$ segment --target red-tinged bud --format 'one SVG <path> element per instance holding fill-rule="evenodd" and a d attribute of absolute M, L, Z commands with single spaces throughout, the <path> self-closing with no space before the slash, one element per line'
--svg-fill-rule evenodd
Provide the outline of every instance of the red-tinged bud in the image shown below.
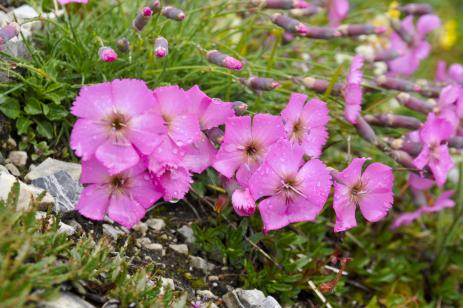
<path fill-rule="evenodd" d="M 413 117 L 399 115 L 391 114 L 380 114 L 376 115 L 365 115 L 365 119 L 369 124 L 379 126 L 396 128 L 419 129 L 422 123 L 417 119 Z"/>
<path fill-rule="evenodd" d="M 373 60 L 375 62 L 385 62 L 394 60 L 401 56 L 401 53 L 397 52 L 399 51 L 388 50 L 387 51 L 383 51 L 379 52 L 374 55 Z"/>
<path fill-rule="evenodd" d="M 108 62 L 112 62 L 116 61 L 118 57 L 116 52 L 110 47 L 104 46 L 99 49 L 99 57 L 101 61 Z"/>
<path fill-rule="evenodd" d="M 282 39 L 282 43 L 284 44 L 288 44 L 292 42 L 295 38 L 293 34 L 291 32 L 285 31 L 283 34 Z"/>
<path fill-rule="evenodd" d="M 154 12 L 156 12 L 160 11 L 161 5 L 160 1 L 159 0 L 155 0 L 155 2 L 154 0 L 150 6 L 149 5 L 150 9 Z"/>
<path fill-rule="evenodd" d="M 171 6 L 167 6 L 162 9 L 161 14 L 166 18 L 178 21 L 183 21 L 185 18 L 186 17 L 184 12 L 180 9 Z"/>
<path fill-rule="evenodd" d="M 311 77 L 307 77 L 302 80 L 302 84 L 307 88 L 312 90 L 318 93 L 325 93 L 329 87 L 330 86 L 330 82 L 326 80 L 324 80 L 316 79 Z M 332 94 L 337 95 L 341 93 L 343 86 L 340 84 L 335 84 L 332 90 Z"/>
<path fill-rule="evenodd" d="M 224 139 L 224 132 L 220 128 L 216 127 L 206 131 L 206 134 L 209 139 L 210 140 L 215 144 L 219 145 L 223 143 Z"/>
<path fill-rule="evenodd" d="M 299 21 L 297 20 L 281 14 L 275 14 L 272 18 L 272 22 L 277 25 L 289 32 L 297 34 L 301 36 L 305 36 L 308 32 L 308 27 Z"/>
<path fill-rule="evenodd" d="M 168 42 L 163 36 L 159 37 L 155 40 L 154 48 L 154 52 L 155 56 L 159 58 L 163 58 L 167 56 L 168 54 Z"/>
<path fill-rule="evenodd" d="M 137 15 L 134 20 L 133 19 L 132 25 L 135 30 L 139 32 L 143 30 L 144 28 L 148 23 L 151 18 L 153 11 L 150 7 L 144 7 Z"/>
<path fill-rule="evenodd" d="M 358 116 L 356 125 L 355 126 L 360 136 L 365 140 L 375 145 L 380 143 L 374 131 L 371 127 L 365 120 L 362 116 Z"/>
<path fill-rule="evenodd" d="M 413 35 L 408 32 L 401 24 L 399 20 L 392 19 L 391 18 L 390 23 L 391 26 L 394 30 L 400 37 L 403 41 L 410 45 L 413 44 L 414 40 Z"/>
<path fill-rule="evenodd" d="M 118 48 L 121 52 L 126 53 L 130 50 L 130 44 L 127 38 L 123 37 L 124 38 L 119 38 L 116 42 L 116 44 Z"/>
<path fill-rule="evenodd" d="M 424 15 L 433 13 L 433 9 L 431 5 L 427 4 L 419 3 L 411 3 L 413 4 L 409 4 L 402 6 L 398 7 L 398 10 L 403 13 L 407 15 Z"/>
<path fill-rule="evenodd" d="M 270 91 L 280 86 L 280 84 L 274 80 L 270 78 L 250 77 L 249 79 L 245 80 L 245 79 L 240 80 L 250 88 L 257 91 Z"/>
<path fill-rule="evenodd" d="M 308 5 L 310 6 L 306 8 L 296 9 L 292 9 L 290 12 L 290 16 L 297 18 L 309 17 L 319 13 L 321 10 L 321 8 L 317 6 L 313 5 Z"/>
<path fill-rule="evenodd" d="M 337 31 L 342 35 L 340 36 L 348 37 L 352 37 L 364 35 L 379 34 L 386 32 L 384 27 L 376 27 L 372 25 L 368 24 L 352 24 L 350 25 L 342 25 L 337 28 Z"/>
<path fill-rule="evenodd" d="M 406 152 L 398 150 L 394 150 L 390 152 L 391 157 L 397 162 L 403 166 L 410 169 L 416 169 L 416 168 L 413 162 L 413 158 Z"/>
<path fill-rule="evenodd" d="M 216 50 L 212 50 L 207 53 L 207 58 L 209 62 L 226 68 L 232 70 L 240 70 L 243 68 L 243 64 L 238 60 L 232 57 L 222 53 Z"/>
<path fill-rule="evenodd" d="M 18 35 L 19 31 L 19 25 L 16 23 L 13 22 L 1 28 L 0 29 L 0 45 L 2 45 L 4 44 L 14 37 Z"/>
<path fill-rule="evenodd" d="M 405 93 L 401 93 L 397 96 L 397 100 L 406 107 L 412 110 L 422 113 L 427 114 L 433 111 L 435 107 L 435 104 L 434 104 L 429 101 L 424 101 L 410 95 L 411 94 Z"/>
<path fill-rule="evenodd" d="M 448 145 L 453 148 L 458 149 L 463 149 L 463 137 L 458 136 L 454 136 L 448 140 Z"/>
<path fill-rule="evenodd" d="M 341 35 L 338 31 L 332 28 L 328 27 L 306 27 L 306 31 L 307 31 L 304 37 L 315 39 L 331 39 L 337 37 Z"/>
<path fill-rule="evenodd" d="M 235 114 L 240 116 L 245 115 L 248 109 L 248 105 L 245 103 L 240 101 L 236 101 L 232 103 Z"/>
<path fill-rule="evenodd" d="M 257 6 L 268 9 L 294 9 L 299 8 L 301 9 L 306 8 L 310 6 L 310 4 L 303 0 L 252 0 L 250 5 Z"/>
<path fill-rule="evenodd" d="M 440 94 L 443 89 L 443 87 L 435 84 L 427 80 L 421 80 L 417 81 L 417 85 L 419 85 L 421 89 L 417 92 L 423 96 L 428 97 L 435 98 L 439 97 Z"/>
<path fill-rule="evenodd" d="M 417 93 L 421 91 L 421 87 L 410 81 L 396 78 L 394 78 L 383 75 L 383 76 L 378 77 L 376 81 L 378 86 L 386 89 L 407 92 L 417 92 Z"/>

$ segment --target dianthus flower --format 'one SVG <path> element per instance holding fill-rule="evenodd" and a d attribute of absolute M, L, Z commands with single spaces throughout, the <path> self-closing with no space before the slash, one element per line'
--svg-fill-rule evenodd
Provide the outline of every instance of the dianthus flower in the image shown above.
<path fill-rule="evenodd" d="M 344 116 L 347 121 L 352 124 L 356 124 L 358 116 L 360 115 L 363 96 L 362 82 L 363 76 L 362 68 L 364 63 L 363 57 L 359 56 L 355 56 L 352 61 L 352 62 L 343 91 L 345 101 Z"/>
<path fill-rule="evenodd" d="M 259 211 L 263 221 L 265 232 L 282 228 L 291 223 L 307 221 L 314 221 L 321 211 L 328 198 L 331 186 L 331 177 L 324 163 L 317 159 L 312 159 L 307 162 L 303 159 L 304 151 L 301 147 L 283 139 L 272 146 L 264 162 L 252 176 L 249 182 L 249 188 L 254 200 L 264 198 L 259 205 Z"/>
<path fill-rule="evenodd" d="M 359 208 L 364 218 L 371 222 L 376 222 L 384 218 L 391 207 L 393 202 L 393 194 L 392 190 L 393 182 L 393 174 L 391 168 L 381 163 L 373 163 L 367 167 L 362 174 L 362 168 L 366 158 L 355 158 L 349 166 L 344 170 L 333 175 L 335 180 L 333 205 L 336 215 L 336 222 L 334 230 L 336 232 L 345 231 L 358 225 L 355 216 L 357 205 Z"/>
<path fill-rule="evenodd" d="M 438 101 L 438 105 L 439 109 L 438 113 L 439 117 L 445 119 L 451 124 L 453 128 L 453 132 L 460 136 L 463 136 L 463 87 L 457 84 L 453 84 L 444 88 L 441 92 Z"/>
<path fill-rule="evenodd" d="M 328 16 L 330 23 L 331 27 L 335 27 L 339 26 L 340 22 L 346 18 L 349 12 L 349 0 L 328 0 Z"/>

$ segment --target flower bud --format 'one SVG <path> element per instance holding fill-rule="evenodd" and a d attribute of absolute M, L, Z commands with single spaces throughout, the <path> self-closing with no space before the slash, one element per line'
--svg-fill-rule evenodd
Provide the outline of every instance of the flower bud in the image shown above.
<path fill-rule="evenodd" d="M 161 4 L 159 0 L 155 0 L 155 2 L 154 0 L 150 6 L 149 4 L 150 9 L 154 12 L 158 12 L 160 10 L 161 6 Z"/>
<path fill-rule="evenodd" d="M 301 36 L 305 36 L 308 32 L 308 27 L 299 21 L 297 20 L 281 14 L 275 14 L 272 18 L 272 22 L 277 25 L 289 32 L 297 34 Z"/>
<path fill-rule="evenodd" d="M 222 53 L 216 50 L 212 50 L 207 53 L 207 58 L 209 62 L 226 68 L 232 70 L 238 70 L 238 71 L 242 69 L 243 65 L 240 61 L 232 57 Z"/>
<path fill-rule="evenodd" d="M 340 33 L 336 30 L 330 27 L 306 27 L 306 33 L 304 37 L 316 39 L 329 39 L 333 38 L 341 36 L 340 35 Z"/>
<path fill-rule="evenodd" d="M 14 37 L 18 35 L 19 31 L 19 25 L 16 23 L 13 22 L 1 28 L 0 29 L 0 45 L 2 45 L 4 44 Z"/>
<path fill-rule="evenodd" d="M 106 62 L 112 62 L 116 61 L 118 57 L 116 52 L 110 47 L 106 46 L 100 48 L 98 53 L 99 55 L 100 60 Z"/>
<path fill-rule="evenodd" d="M 246 114 L 248 107 L 249 106 L 245 103 L 240 101 L 236 101 L 232 103 L 235 114 L 240 116 Z"/>
<path fill-rule="evenodd" d="M 367 141 L 375 145 L 380 143 L 374 131 L 371 127 L 365 120 L 362 116 L 358 116 L 356 125 L 355 126 L 360 136 Z"/>
<path fill-rule="evenodd" d="M 405 167 L 411 169 L 416 169 L 416 168 L 413 162 L 413 158 L 407 153 L 403 151 L 397 150 L 393 150 L 390 154 L 393 159 L 400 164 Z"/>
<path fill-rule="evenodd" d="M 407 15 L 424 15 L 433 13 L 433 9 L 431 5 L 427 4 L 419 3 L 411 3 L 413 4 L 408 4 L 403 6 L 399 6 L 398 9 L 401 12 Z"/>
<path fill-rule="evenodd" d="M 302 8 L 306 8 L 310 6 L 310 4 L 303 0 L 252 0 L 251 5 L 255 6 L 259 6 L 263 8 L 272 9 L 289 9 Z"/>
<path fill-rule="evenodd" d="M 235 211 L 238 215 L 243 217 L 247 216 L 251 216 L 255 212 L 256 208 L 256 206 L 255 202 L 250 193 L 249 189 L 243 189 L 245 190 L 239 189 L 235 190 L 232 195 L 232 201 L 233 207 Z"/>
<path fill-rule="evenodd" d="M 399 115 L 391 114 L 379 114 L 377 115 L 365 115 L 365 119 L 369 124 L 386 127 L 399 128 L 416 129 L 420 128 L 422 123 L 417 119 L 413 117 Z"/>
<path fill-rule="evenodd" d="M 315 5 L 309 5 L 307 8 L 293 9 L 290 12 L 290 16 L 294 17 L 295 18 L 309 17 L 314 15 L 320 12 L 321 11 L 320 7 L 319 7 Z"/>
<path fill-rule="evenodd" d="M 143 30 L 143 29 L 148 23 L 151 18 L 153 11 L 150 7 L 144 7 L 137 15 L 134 20 L 133 19 L 132 25 L 135 30 L 139 32 Z"/>
<path fill-rule="evenodd" d="M 291 32 L 285 31 L 282 36 L 282 43 L 284 44 L 288 44 L 292 42 L 295 38 L 295 37 Z"/>
<path fill-rule="evenodd" d="M 368 24 L 353 24 L 349 25 L 342 25 L 337 28 L 337 31 L 342 35 L 340 36 L 349 37 L 353 37 L 362 35 L 381 34 L 385 32 L 385 28 L 383 27 L 376 27 L 372 25 Z"/>
<path fill-rule="evenodd" d="M 420 99 L 414 97 L 407 93 L 401 93 L 397 96 L 397 100 L 406 107 L 412 110 L 422 113 L 426 114 L 432 112 L 435 106 L 429 102 L 420 100 Z"/>
<path fill-rule="evenodd" d="M 159 37 L 155 40 L 154 49 L 155 56 L 159 58 L 163 58 L 167 56 L 168 54 L 168 42 L 163 36 Z"/>
<path fill-rule="evenodd" d="M 186 17 L 184 12 L 180 9 L 171 6 L 167 6 L 162 9 L 161 14 L 166 18 L 178 21 L 183 21 L 185 18 Z"/>
<path fill-rule="evenodd" d="M 417 92 L 420 94 L 425 97 L 438 98 L 440 94 L 443 89 L 443 87 L 435 84 L 427 80 L 418 80 L 416 85 L 420 86 L 420 91 Z"/>
<path fill-rule="evenodd" d="M 390 18 L 390 22 L 391 26 L 401 39 L 409 45 L 413 44 L 414 40 L 413 35 L 408 32 L 401 24 L 399 20 L 391 19 Z"/>
<path fill-rule="evenodd" d="M 373 59 L 374 62 L 384 62 L 391 61 L 401 56 L 401 54 L 397 51 L 389 50 L 385 50 L 387 51 L 382 51 L 374 54 Z"/>
<path fill-rule="evenodd" d="M 376 82 L 378 86 L 383 88 L 385 89 L 401 91 L 406 92 L 417 92 L 421 91 L 421 87 L 407 80 L 389 77 L 384 75 L 377 78 Z"/>
<path fill-rule="evenodd" d="M 455 137 L 451 137 L 448 141 L 448 145 L 453 148 L 458 149 L 463 149 L 463 137 L 457 136 L 453 136 Z"/>
<path fill-rule="evenodd" d="M 329 81 L 325 80 L 316 79 L 311 77 L 307 77 L 302 80 L 302 84 L 307 88 L 312 90 L 318 93 L 325 93 L 329 87 L 330 83 Z M 335 84 L 332 90 L 332 94 L 337 95 L 341 93 L 343 86 L 340 84 Z"/>
<path fill-rule="evenodd" d="M 210 140 L 215 144 L 219 145 L 223 143 L 224 139 L 224 133 L 221 128 L 215 127 L 206 131 L 206 134 L 209 139 Z"/>
<path fill-rule="evenodd" d="M 251 77 L 247 80 L 243 80 L 244 83 L 250 88 L 254 90 L 261 91 L 268 91 L 273 90 L 278 87 L 280 86 L 280 84 L 274 80 L 270 78 Z"/>
<path fill-rule="evenodd" d="M 129 42 L 127 38 L 123 37 L 124 38 L 119 38 L 116 42 L 116 44 L 118 48 L 121 52 L 126 53 L 130 50 L 130 46 Z"/>

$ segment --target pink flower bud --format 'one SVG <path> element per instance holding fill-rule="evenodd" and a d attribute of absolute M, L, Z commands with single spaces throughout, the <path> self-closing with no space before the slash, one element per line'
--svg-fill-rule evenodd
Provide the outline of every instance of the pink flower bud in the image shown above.
<path fill-rule="evenodd" d="M 413 44 L 414 40 L 413 35 L 406 30 L 398 20 L 392 19 L 390 21 L 391 26 L 394 30 L 400 37 L 403 41 L 410 45 Z"/>
<path fill-rule="evenodd" d="M 286 30 L 287 31 L 298 34 L 301 36 L 305 36 L 308 32 L 308 27 L 299 21 L 297 20 L 281 14 L 274 14 L 272 18 L 272 22 L 277 25 Z"/>
<path fill-rule="evenodd" d="M 159 58 L 162 58 L 167 56 L 168 54 L 168 41 L 163 37 L 158 37 L 155 41 L 154 50 L 155 56 Z"/>
<path fill-rule="evenodd" d="M 379 143 L 376 135 L 374 131 L 371 127 L 365 120 L 362 116 L 359 115 L 356 122 L 355 126 L 360 136 L 367 141 L 375 145 Z"/>
<path fill-rule="evenodd" d="M 316 79 L 311 77 L 307 77 L 303 79 L 302 78 L 302 83 L 305 87 L 314 91 L 318 93 L 325 93 L 329 87 L 330 83 L 329 81 L 325 80 Z M 343 85 L 341 84 L 335 84 L 332 90 L 332 94 L 335 95 L 339 95 L 342 91 Z"/>
<path fill-rule="evenodd" d="M 402 79 L 394 78 L 386 76 L 385 77 L 384 75 L 377 78 L 376 82 L 378 86 L 386 89 L 407 92 L 419 92 L 421 91 L 421 87 L 410 81 Z"/>
<path fill-rule="evenodd" d="M 408 15 L 424 15 L 433 13 L 433 9 L 431 5 L 427 4 L 418 3 L 411 3 L 413 4 L 409 4 L 402 6 L 398 7 L 399 11 Z"/>
<path fill-rule="evenodd" d="M 342 35 L 340 36 L 349 37 L 353 37 L 363 35 L 380 34 L 384 32 L 386 28 L 382 27 L 376 27 L 372 25 L 368 24 L 353 24 L 349 25 L 342 25 L 337 28 L 337 31 Z"/>
<path fill-rule="evenodd" d="M 341 35 L 339 32 L 332 28 L 328 27 L 306 27 L 306 33 L 304 37 L 316 39 L 329 39 L 333 38 L 338 37 Z"/>
<path fill-rule="evenodd" d="M 4 44 L 14 37 L 18 35 L 19 31 L 19 25 L 13 22 L 1 28 L 0 29 L 0 45 L 2 45 Z"/>
<path fill-rule="evenodd" d="M 458 136 L 454 136 L 449 139 L 448 144 L 451 147 L 457 149 L 463 149 L 463 137 Z"/>
<path fill-rule="evenodd" d="M 143 30 L 144 28 L 148 23 L 151 18 L 153 11 L 150 7 L 144 7 L 137 15 L 134 20 L 133 19 L 132 25 L 135 30 L 139 32 Z"/>
<path fill-rule="evenodd" d="M 310 5 L 306 8 L 300 8 L 292 9 L 290 12 L 290 16 L 297 18 L 308 17 L 312 16 L 320 12 L 321 11 L 320 7 L 314 5 Z"/>
<path fill-rule="evenodd" d="M 223 143 L 224 139 L 224 133 L 220 128 L 216 127 L 214 128 L 212 128 L 206 131 L 206 134 L 209 139 L 210 140 L 215 144 L 219 145 Z"/>
<path fill-rule="evenodd" d="M 242 80 L 248 87 L 254 90 L 259 91 L 268 91 L 273 90 L 278 87 L 280 86 L 280 84 L 274 80 L 270 78 L 269 78 L 252 77 L 247 80 Z"/>
<path fill-rule="evenodd" d="M 391 114 L 380 114 L 376 115 L 367 115 L 363 118 L 370 124 L 378 126 L 397 128 L 401 128 L 416 129 L 420 128 L 422 123 L 417 118 L 406 116 Z"/>
<path fill-rule="evenodd" d="M 161 14 L 166 18 L 178 21 L 183 21 L 185 18 L 186 17 L 184 12 L 180 9 L 171 6 L 167 6 L 162 9 Z"/>
<path fill-rule="evenodd" d="M 121 52 L 126 53 L 130 50 L 130 45 L 128 39 L 124 37 L 125 38 L 119 38 L 116 42 L 116 44 L 118 48 Z"/>
<path fill-rule="evenodd" d="M 216 50 L 212 50 L 207 53 L 207 58 L 209 62 L 226 68 L 232 70 L 241 70 L 243 66 L 243 64 L 238 60 L 232 57 L 222 53 Z"/>
<path fill-rule="evenodd" d="M 293 34 L 290 32 L 286 31 L 283 33 L 282 40 L 283 44 L 288 44 L 292 42 L 295 38 Z"/>
<path fill-rule="evenodd" d="M 433 104 L 428 101 L 424 101 L 410 95 L 411 94 L 405 93 L 400 93 L 397 97 L 398 101 L 406 107 L 412 110 L 426 114 L 432 112 L 435 106 L 435 104 Z"/>
<path fill-rule="evenodd" d="M 149 6 L 152 11 L 155 12 L 159 11 L 161 6 L 161 4 L 159 0 L 154 0 L 156 1 L 152 1 L 154 2 Z"/>
<path fill-rule="evenodd" d="M 116 52 L 110 47 L 104 46 L 99 49 L 99 56 L 101 61 L 108 62 L 112 62 L 116 61 L 118 57 Z"/>
<path fill-rule="evenodd" d="M 232 103 L 235 114 L 240 116 L 245 114 L 247 112 L 248 106 L 246 103 L 240 101 L 236 101 Z"/>
<path fill-rule="evenodd" d="M 289 9 L 302 8 L 306 8 L 310 6 L 310 4 L 303 0 L 254 0 L 250 3 L 255 6 L 260 6 L 264 8 L 271 9 Z"/>
<path fill-rule="evenodd" d="M 401 53 L 397 51 L 389 50 L 385 51 L 382 51 L 375 54 L 373 60 L 375 62 L 382 62 L 391 61 L 400 57 L 401 55 Z"/>
<path fill-rule="evenodd" d="M 247 189 L 241 190 L 243 189 L 238 189 L 233 192 L 232 199 L 233 208 L 238 215 L 243 217 L 247 216 L 251 216 L 255 212 L 256 208 L 256 204 L 251 195 L 249 189 L 245 188 Z"/>
<path fill-rule="evenodd" d="M 413 158 L 407 153 L 403 151 L 397 150 L 392 150 L 390 154 L 393 159 L 403 166 L 410 169 L 416 169 L 416 168 L 413 162 Z"/>

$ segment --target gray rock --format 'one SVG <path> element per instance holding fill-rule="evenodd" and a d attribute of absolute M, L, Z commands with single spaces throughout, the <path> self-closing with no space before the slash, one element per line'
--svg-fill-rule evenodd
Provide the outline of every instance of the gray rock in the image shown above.
<path fill-rule="evenodd" d="M 64 233 L 68 235 L 69 236 L 73 235 L 76 231 L 76 227 L 66 224 L 60 221 L 59 224 L 59 228 L 57 232 L 60 233 Z M 47 213 L 46 212 L 38 211 L 35 214 L 35 218 L 38 220 L 42 220 L 46 218 L 47 217 Z M 53 223 L 53 218 L 51 217 L 49 217 L 49 221 L 48 222 L 49 224 Z"/>
<path fill-rule="evenodd" d="M 175 290 L 175 286 L 174 281 L 173 279 L 161 277 L 161 288 L 160 293 L 163 294 L 164 294 L 166 289 Z"/>
<path fill-rule="evenodd" d="M 200 257 L 194 256 L 190 256 L 190 264 L 195 268 L 202 271 L 205 275 L 206 274 L 211 271 L 215 268 L 215 265 L 207 262 L 207 261 Z"/>
<path fill-rule="evenodd" d="M 185 225 L 178 229 L 178 233 L 184 238 L 186 243 L 189 244 L 190 244 L 194 243 L 196 239 L 194 235 L 194 233 L 191 227 L 186 225 Z"/>
<path fill-rule="evenodd" d="M 144 245 L 145 248 L 152 251 L 162 253 L 163 251 L 163 245 L 158 243 L 151 243 Z"/>
<path fill-rule="evenodd" d="M 147 237 L 141 237 L 143 238 L 138 238 L 136 241 L 137 248 L 138 246 L 139 248 L 143 246 L 144 248 L 147 245 L 151 244 L 151 240 Z"/>
<path fill-rule="evenodd" d="M 261 306 L 263 308 L 281 308 L 281 306 L 275 298 L 271 296 L 268 296 L 264 301 Z"/>
<path fill-rule="evenodd" d="M 28 157 L 28 154 L 24 151 L 11 151 L 9 154 L 7 161 L 8 162 L 13 164 L 18 167 L 23 167 L 26 165 Z"/>
<path fill-rule="evenodd" d="M 184 255 L 188 255 L 188 246 L 185 244 L 171 244 L 170 243 L 169 248 L 178 253 Z"/>
<path fill-rule="evenodd" d="M 9 170 L 5 167 L 6 166 L 0 165 L 0 173 L 3 172 L 9 174 Z"/>
<path fill-rule="evenodd" d="M 5 161 L 3 154 L 0 152 L 0 164 L 3 164 Z"/>
<path fill-rule="evenodd" d="M 55 200 L 55 204 L 54 211 L 58 213 L 68 212 L 74 210 L 76 204 L 79 198 L 80 194 L 82 190 L 82 186 L 76 181 L 65 171 L 60 171 L 52 175 L 39 178 L 32 181 L 32 185 L 46 190 L 53 196 Z"/>
<path fill-rule="evenodd" d="M 60 295 L 57 299 L 50 301 L 44 302 L 40 302 L 36 305 L 41 308 L 92 308 L 96 307 L 92 305 L 79 297 L 78 296 L 68 292 L 64 292 L 60 294 Z"/>
<path fill-rule="evenodd" d="M 122 230 L 118 229 L 113 226 L 108 224 L 104 224 L 103 227 L 103 234 L 104 234 L 112 238 L 113 238 L 113 240 L 117 241 L 119 237 L 123 235 L 124 233 Z"/>
<path fill-rule="evenodd" d="M 11 163 L 9 163 L 5 165 L 5 167 L 9 172 L 11 174 L 14 176 L 18 177 L 22 175 L 21 174 L 17 167 L 13 164 Z"/>
<path fill-rule="evenodd" d="M 47 158 L 47 159 L 33 169 L 25 176 L 25 180 L 30 182 L 39 178 L 52 175 L 60 171 L 65 171 L 71 176 L 74 181 L 79 181 L 81 175 L 82 169 L 81 164 L 71 163 L 62 161 L 51 158 Z"/>
<path fill-rule="evenodd" d="M 240 289 L 233 290 L 224 295 L 223 298 L 227 308 L 281 308 L 277 301 L 271 296 L 266 297 L 262 291 L 256 289 L 250 290 L 245 290 L 238 288 Z"/>
<path fill-rule="evenodd" d="M 197 293 L 196 294 L 204 298 L 208 299 L 212 299 L 214 300 L 219 298 L 209 290 L 199 290 L 195 292 Z"/>
<path fill-rule="evenodd" d="M 142 236 L 146 236 L 147 230 L 148 232 L 148 227 L 146 223 L 142 222 L 139 222 L 133 226 L 133 230 L 137 231 L 137 232 L 141 233 Z"/>
<path fill-rule="evenodd" d="M 151 218 L 146 221 L 147 226 L 157 232 L 158 232 L 165 228 L 166 225 L 163 219 L 155 218 Z"/>

